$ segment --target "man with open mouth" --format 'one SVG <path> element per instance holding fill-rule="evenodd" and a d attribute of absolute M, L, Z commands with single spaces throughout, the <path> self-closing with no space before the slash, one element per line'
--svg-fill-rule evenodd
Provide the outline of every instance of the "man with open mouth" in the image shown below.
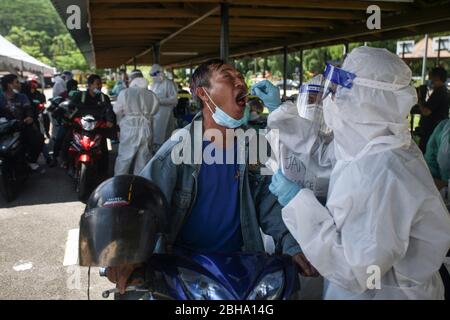
<path fill-rule="evenodd" d="M 248 155 L 248 143 L 236 143 L 237 139 L 227 139 L 227 134 L 239 128 L 245 130 L 249 115 L 247 104 L 248 88 L 242 75 L 233 67 L 220 60 L 212 60 L 199 66 L 192 77 L 191 84 L 191 91 L 202 111 L 196 115 L 192 123 L 182 131 L 194 138 L 195 126 L 202 128 L 203 156 L 210 150 L 215 159 L 223 157 L 222 161 L 215 161 L 211 163 L 206 159 L 200 162 L 175 164 L 171 157 L 172 151 L 187 140 L 173 138 L 165 143 L 143 171 L 141 175 L 157 184 L 168 199 L 171 207 L 170 222 L 170 230 L 167 241 L 169 245 L 201 253 L 265 252 L 265 248 L 260 230 L 274 238 L 276 252 L 291 255 L 294 261 L 299 267 L 300 273 L 306 276 L 318 276 L 317 272 L 302 254 L 299 246 L 285 226 L 281 216 L 281 206 L 268 189 L 272 177 L 262 175 L 258 166 L 249 166 Z M 117 283 L 120 291 L 124 292 L 129 277 L 137 265 L 108 268 L 108 279 Z M 245 151 L 245 162 L 237 161 L 237 151 L 243 147 Z M 191 155 L 196 151 L 192 143 Z M 214 153 L 221 154 L 218 158 Z"/>

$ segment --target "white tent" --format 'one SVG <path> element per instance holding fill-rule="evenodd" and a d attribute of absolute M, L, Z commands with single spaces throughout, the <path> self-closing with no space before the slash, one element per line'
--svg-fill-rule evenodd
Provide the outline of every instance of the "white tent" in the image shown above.
<path fill-rule="evenodd" d="M 19 71 L 26 71 L 37 74 L 42 75 L 47 75 L 52 76 L 54 73 L 54 69 L 36 59 L 20 49 L 0 35 L 0 70 L 2 69 L 10 71 L 14 70 Z"/>

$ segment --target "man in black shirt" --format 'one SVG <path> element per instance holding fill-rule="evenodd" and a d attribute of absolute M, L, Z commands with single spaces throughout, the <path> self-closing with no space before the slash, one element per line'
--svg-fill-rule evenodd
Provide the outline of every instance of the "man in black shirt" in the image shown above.
<path fill-rule="evenodd" d="M 33 170 L 38 170 L 39 166 L 37 162 L 39 155 L 42 151 L 44 144 L 44 137 L 37 128 L 33 118 L 34 114 L 29 100 L 26 95 L 20 93 L 21 86 L 16 75 L 8 74 L 2 78 L 1 83 L 3 91 L 3 105 L 0 105 L 0 118 L 3 117 L 9 119 L 16 119 L 23 122 L 24 126 L 21 133 L 22 140 L 26 148 L 30 167 Z"/>
<path fill-rule="evenodd" d="M 448 91 L 446 87 L 447 73 L 445 69 L 441 67 L 437 67 L 432 69 L 429 75 L 433 92 L 426 102 L 419 101 L 422 116 L 419 124 L 420 130 L 419 130 L 421 139 L 419 146 L 424 154 L 426 151 L 426 145 L 436 126 L 443 120 L 449 118 L 449 103 L 450 103 Z"/>
<path fill-rule="evenodd" d="M 106 121 L 109 133 L 104 138 L 101 145 L 103 155 L 99 168 L 103 171 L 100 173 L 106 175 L 108 168 L 109 159 L 106 138 L 114 138 L 114 129 L 116 126 L 116 118 L 109 97 L 102 93 L 101 89 L 102 87 L 102 79 L 97 75 L 92 75 L 88 77 L 87 82 L 88 87 L 86 91 L 80 91 L 75 93 L 71 99 L 72 104 L 77 108 L 80 116 L 90 114 L 97 118 L 97 119 Z M 63 156 L 67 161 L 67 156 L 66 152 L 70 143 L 72 136 L 72 131 L 69 129 L 64 140 L 62 149 L 64 153 Z"/>

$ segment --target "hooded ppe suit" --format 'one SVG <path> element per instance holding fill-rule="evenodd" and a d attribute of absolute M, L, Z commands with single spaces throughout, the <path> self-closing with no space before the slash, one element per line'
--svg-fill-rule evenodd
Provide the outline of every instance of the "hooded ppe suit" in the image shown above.
<path fill-rule="evenodd" d="M 168 139 L 175 128 L 175 120 L 173 111 L 178 102 L 178 93 L 174 83 L 166 78 L 161 67 L 158 65 L 153 65 L 150 73 L 153 79 L 151 90 L 155 93 L 159 100 L 160 106 L 158 113 L 154 116 L 154 136 L 153 141 L 157 148 L 163 144 Z"/>
<path fill-rule="evenodd" d="M 342 68 L 356 75 L 362 82 L 354 83 L 352 88 L 338 87 L 334 95 L 326 98 L 323 109 L 326 123 L 333 131 L 335 152 L 337 162 L 331 174 L 329 191 L 326 206 L 321 205 L 311 190 L 304 188 L 292 199 L 282 212 L 284 222 L 298 242 L 307 258 L 326 280 L 324 288 L 324 299 L 442 299 L 444 295 L 442 281 L 438 272 L 450 245 L 450 218 L 419 149 L 411 140 L 406 121 L 408 113 L 417 100 L 415 90 L 410 85 L 411 71 L 400 58 L 384 49 L 361 47 L 351 51 Z M 385 89 L 374 88 L 367 84 L 374 80 L 385 85 Z M 389 91 L 389 86 L 397 88 Z"/>
<path fill-rule="evenodd" d="M 61 96 L 62 97 L 67 98 L 67 88 L 65 80 L 60 76 L 56 76 L 54 80 L 55 82 L 54 86 L 52 91 L 53 97 Z"/>
<path fill-rule="evenodd" d="M 283 104 L 269 115 L 268 120 L 268 129 L 278 129 L 278 137 L 270 130 L 266 137 L 269 141 L 278 151 L 278 159 L 270 160 L 268 166 L 275 172 L 279 169 L 288 179 L 312 190 L 316 196 L 321 202 L 325 203 L 328 190 L 329 180 L 333 165 L 335 163 L 333 139 L 332 135 L 322 135 L 312 129 L 313 123 L 299 116 L 297 108 L 293 103 L 288 101 Z M 277 146 L 277 137 L 280 143 Z"/>
<path fill-rule="evenodd" d="M 134 174 L 138 174 L 150 160 L 152 156 L 151 148 L 152 142 L 152 124 L 153 118 L 159 107 L 159 103 L 155 94 L 148 89 L 148 82 L 143 78 L 136 78 L 130 84 L 130 88 L 121 91 L 113 110 L 116 114 L 121 131 L 119 148 L 115 166 L 115 176 L 119 175 L 128 174 L 133 160 L 135 160 L 134 169 Z"/>

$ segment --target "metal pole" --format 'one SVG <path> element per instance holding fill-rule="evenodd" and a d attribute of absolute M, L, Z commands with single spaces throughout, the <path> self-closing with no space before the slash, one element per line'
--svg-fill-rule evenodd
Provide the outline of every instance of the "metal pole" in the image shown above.
<path fill-rule="evenodd" d="M 403 42 L 402 45 L 402 59 L 404 59 L 405 53 L 405 42 Z"/>
<path fill-rule="evenodd" d="M 426 71 L 427 56 L 428 52 L 428 44 L 429 40 L 428 38 L 428 34 L 425 34 L 425 46 L 423 59 L 422 68 L 422 84 L 424 84 L 425 83 Z"/>
<path fill-rule="evenodd" d="M 134 69 L 137 70 L 137 60 L 135 56 L 133 59 L 134 67 Z"/>
<path fill-rule="evenodd" d="M 257 58 L 255 58 L 254 61 L 254 71 L 255 77 L 256 77 L 258 69 L 257 66 Z"/>
<path fill-rule="evenodd" d="M 288 61 L 288 50 L 287 46 L 284 46 L 283 51 L 283 90 L 284 92 L 283 97 L 287 97 L 287 85 Z"/>
<path fill-rule="evenodd" d="M 41 83 L 42 93 L 44 93 L 45 87 L 45 78 L 44 73 L 41 73 L 40 76 Z"/>
<path fill-rule="evenodd" d="M 160 64 L 160 46 L 159 44 L 155 44 L 152 51 L 153 53 L 153 64 Z"/>
<path fill-rule="evenodd" d="M 263 70 L 264 68 L 263 73 L 263 78 L 266 78 L 266 72 L 268 68 L 267 65 L 267 56 L 265 56 L 264 59 L 264 63 Z"/>
<path fill-rule="evenodd" d="M 300 87 L 303 83 L 303 72 L 304 74 L 303 65 L 303 49 L 301 49 L 300 52 L 300 77 L 299 75 L 300 79 Z"/>
<path fill-rule="evenodd" d="M 345 43 L 344 44 L 344 51 L 343 56 L 344 58 L 348 55 L 349 51 L 349 43 L 347 42 Z"/>
<path fill-rule="evenodd" d="M 223 61 L 228 62 L 229 54 L 229 4 L 227 3 L 221 3 L 221 27 L 220 48 L 220 56 Z"/>
<path fill-rule="evenodd" d="M 440 58 L 441 44 L 441 39 L 439 36 L 438 43 L 438 52 L 437 57 L 436 66 L 439 66 L 440 62 Z"/>

